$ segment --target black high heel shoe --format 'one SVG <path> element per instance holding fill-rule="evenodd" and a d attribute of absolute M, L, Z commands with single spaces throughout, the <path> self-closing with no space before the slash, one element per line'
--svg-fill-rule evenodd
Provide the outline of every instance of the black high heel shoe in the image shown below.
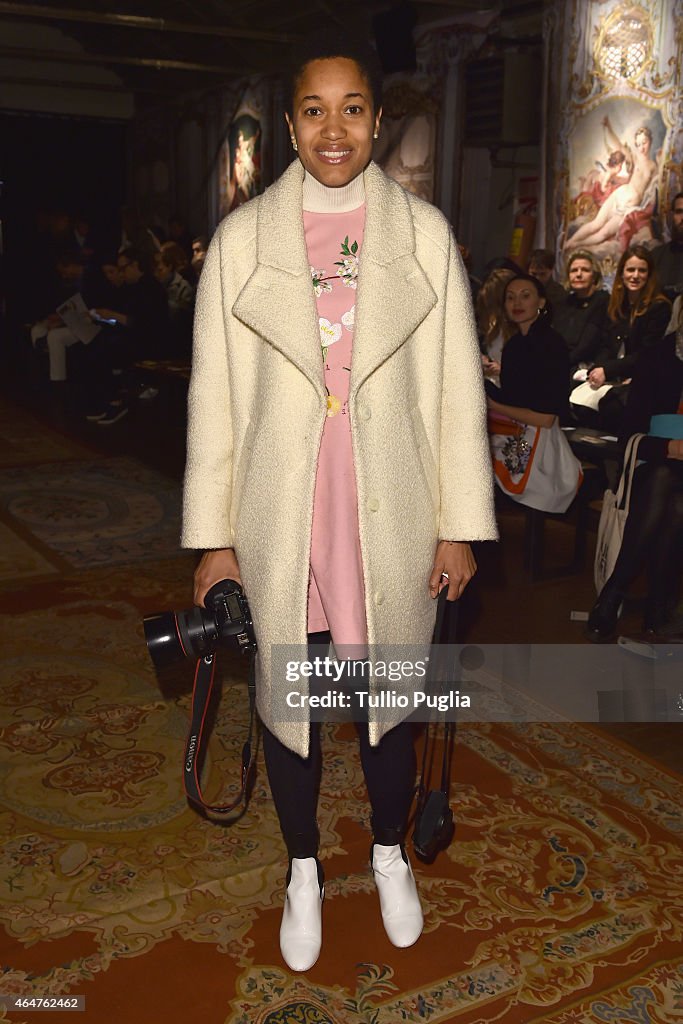
<path fill-rule="evenodd" d="M 623 604 L 624 596 L 622 591 L 608 583 L 604 587 L 598 599 L 591 610 L 587 624 L 586 633 L 587 639 L 595 643 L 605 642 L 611 639 L 615 632 Z"/>

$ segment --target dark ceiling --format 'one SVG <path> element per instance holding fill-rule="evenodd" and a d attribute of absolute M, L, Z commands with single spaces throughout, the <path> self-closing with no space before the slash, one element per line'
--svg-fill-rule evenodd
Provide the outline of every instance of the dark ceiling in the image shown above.
<path fill-rule="evenodd" d="M 174 94 L 213 87 L 228 79 L 245 75 L 278 73 L 284 69 L 293 40 L 319 22 L 333 22 L 346 29 L 353 24 L 371 29 L 373 16 L 390 10 L 398 25 L 402 8 L 411 10 L 418 26 L 479 11 L 498 9 L 507 18 L 541 9 L 542 1 L 524 3 L 519 0 L 416 0 L 394 4 L 386 0 L 346 0 L 340 5 L 331 0 L 128 0 L 112 5 L 84 0 L 65 0 L 64 4 L 28 1 L 0 3 L 0 59 L 22 60 L 22 77 L 30 81 L 32 67 L 48 61 L 56 67 L 77 63 L 108 67 L 122 80 L 122 88 L 141 94 Z M 39 42 L 33 50 L 4 45 L 1 40 L 3 21 L 55 27 L 79 43 L 83 50 L 70 53 L 41 48 Z"/>

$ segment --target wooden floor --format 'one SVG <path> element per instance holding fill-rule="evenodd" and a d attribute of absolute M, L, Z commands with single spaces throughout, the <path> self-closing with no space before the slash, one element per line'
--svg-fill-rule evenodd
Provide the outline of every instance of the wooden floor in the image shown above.
<path fill-rule="evenodd" d="M 480 569 L 461 606 L 459 637 L 465 643 L 525 643 L 584 644 L 584 622 L 579 618 L 591 608 L 595 595 L 592 579 L 592 558 L 595 541 L 594 527 L 589 535 L 587 558 L 582 572 L 562 578 L 531 582 L 523 564 L 524 512 L 508 501 L 499 508 L 500 543 L 478 545 L 475 552 Z M 186 382 L 168 378 L 156 380 L 160 394 L 150 402 L 136 401 L 127 417 L 109 428 L 92 424 L 71 414 L 65 386 L 41 384 L 30 388 L 9 376 L 11 387 L 5 389 L 12 399 L 33 412 L 48 428 L 75 438 L 102 455 L 132 455 L 180 482 L 184 467 Z M 618 737 L 669 770 L 683 775 L 683 715 L 680 723 L 616 723 L 594 726 Z M 547 530 L 546 555 L 549 563 L 563 564 L 570 560 L 573 537 L 572 526 L 553 519 Z M 642 606 L 637 585 L 622 620 L 622 631 L 628 635 L 639 632 Z"/>

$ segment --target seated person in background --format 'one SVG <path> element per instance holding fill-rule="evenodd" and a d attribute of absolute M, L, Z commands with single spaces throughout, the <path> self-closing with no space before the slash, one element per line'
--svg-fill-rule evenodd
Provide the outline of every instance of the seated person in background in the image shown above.
<path fill-rule="evenodd" d="M 673 618 L 680 586 L 683 551 L 683 429 L 674 430 L 674 426 L 679 420 L 683 428 L 683 315 L 676 330 L 643 350 L 634 372 L 625 411 L 620 441 L 623 451 L 629 438 L 636 433 L 649 434 L 651 417 L 668 414 L 672 419 L 659 433 L 672 433 L 673 437 L 646 436 L 641 439 L 637 454 L 638 460 L 645 460 L 635 469 L 630 505 L 621 548 L 615 567 L 590 614 L 587 627 L 588 638 L 595 642 L 608 640 L 615 631 L 621 607 L 629 587 L 646 564 L 649 572 L 649 585 L 643 627 L 651 639 L 682 631 Z"/>
<path fill-rule="evenodd" d="M 150 263 L 154 253 L 160 249 L 161 243 L 150 227 L 144 224 L 137 210 L 132 207 L 121 207 L 121 232 L 120 243 L 117 251 L 121 253 L 128 249 L 133 249 L 140 254 L 146 264 Z"/>
<path fill-rule="evenodd" d="M 192 240 L 192 256 L 191 265 L 198 279 L 201 273 L 206 256 L 208 247 L 208 240 L 203 236 L 198 236 Z"/>
<path fill-rule="evenodd" d="M 82 291 L 84 268 L 80 255 L 74 251 L 63 252 L 57 259 L 55 266 L 57 278 L 52 287 L 46 303 L 49 313 L 32 325 L 30 332 L 33 347 L 49 351 L 49 376 L 51 381 L 59 382 L 67 380 L 66 363 L 66 348 L 78 343 L 78 339 L 65 325 L 56 310 L 66 301 Z"/>
<path fill-rule="evenodd" d="M 554 279 L 553 274 L 555 263 L 555 256 L 553 252 L 547 249 L 535 249 L 530 254 L 528 268 L 528 274 L 540 281 L 544 288 L 547 300 L 553 312 L 566 301 L 567 295 L 565 289 Z"/>
<path fill-rule="evenodd" d="M 118 311 L 107 308 L 97 308 L 96 312 L 102 319 L 114 319 L 117 325 L 125 327 L 137 360 L 155 358 L 163 349 L 163 339 L 168 323 L 168 305 L 166 291 L 148 270 L 142 254 L 130 247 L 117 255 L 117 266 L 123 277 L 124 286 L 121 292 L 121 307 Z"/>
<path fill-rule="evenodd" d="M 557 418 L 565 414 L 568 397 L 568 359 L 566 346 L 562 338 L 551 326 L 543 285 L 531 275 L 520 274 L 506 282 L 504 298 L 506 317 L 518 329 L 507 342 L 502 353 L 500 375 L 500 388 L 496 389 L 487 381 L 488 410 L 499 413 L 520 423 L 540 427 L 551 427 Z"/>
<path fill-rule="evenodd" d="M 168 223 L 168 236 L 167 240 L 178 244 L 189 261 L 191 257 L 192 247 L 192 237 L 182 217 L 176 214 L 170 217 Z"/>
<path fill-rule="evenodd" d="M 651 250 L 653 260 L 660 284 L 669 298 L 673 299 L 683 292 L 683 192 L 679 192 L 673 199 L 670 217 L 671 240 L 667 243 L 662 244 Z"/>
<path fill-rule="evenodd" d="M 569 362 L 564 339 L 549 325 L 551 317 L 541 283 L 529 275 L 518 274 L 505 285 L 505 316 L 518 328 L 503 348 L 499 389 L 486 380 L 490 438 L 496 484 L 513 500 L 536 510 L 563 513 L 573 501 L 581 481 L 580 467 L 557 423 L 566 413 L 569 388 Z"/>
<path fill-rule="evenodd" d="M 164 288 L 166 292 L 170 316 L 172 320 L 180 314 L 191 312 L 194 300 L 194 290 L 187 280 L 181 276 L 179 272 L 174 269 L 172 260 L 164 250 L 155 255 L 153 272 L 156 279 Z"/>
<path fill-rule="evenodd" d="M 93 311 L 101 318 L 114 323 L 104 327 L 101 333 L 88 348 L 88 356 L 83 361 L 81 369 L 85 382 L 84 392 L 88 398 L 87 418 L 105 425 L 115 422 L 128 412 L 128 405 L 115 399 L 115 383 L 111 371 L 116 368 L 123 368 L 135 360 L 156 359 L 161 351 L 168 332 L 169 315 L 166 291 L 151 274 L 147 273 L 143 257 L 137 250 L 127 249 L 118 255 L 118 267 L 123 276 L 124 285 L 120 290 L 120 299 L 117 310 L 99 306 Z"/>
<path fill-rule="evenodd" d="M 174 273 L 176 273 L 182 278 L 188 282 L 193 289 L 196 285 L 197 280 L 197 276 L 187 256 L 182 248 L 177 242 L 171 241 L 167 241 L 162 244 L 161 251 L 164 255 L 166 262 L 170 264 Z"/>
<path fill-rule="evenodd" d="M 670 320 L 665 333 L 668 334 L 676 331 L 677 330 L 683 316 L 683 295 L 679 295 L 673 303 Z"/>
<path fill-rule="evenodd" d="M 95 255 L 95 241 L 92 234 L 89 218 L 82 213 L 76 213 L 73 218 L 73 223 L 72 234 L 74 247 L 80 254 L 84 265 L 91 265 Z"/>
<path fill-rule="evenodd" d="M 94 297 L 93 305 L 100 307 L 116 307 L 120 297 L 120 290 L 124 285 L 123 271 L 118 267 L 118 254 L 105 254 L 100 261 L 100 277 L 93 287 Z"/>
<path fill-rule="evenodd" d="M 588 375 L 589 382 L 596 389 L 607 383 L 618 385 L 605 394 L 599 404 L 599 427 L 620 436 L 623 412 L 627 397 L 627 386 L 641 353 L 663 337 L 670 318 L 671 304 L 661 291 L 650 251 L 638 243 L 625 250 L 619 262 L 608 306 L 608 314 L 602 339 L 593 366 Z"/>
<path fill-rule="evenodd" d="M 479 289 L 475 305 L 475 312 L 482 359 L 484 376 L 498 386 L 500 382 L 500 361 L 505 343 L 515 332 L 515 326 L 506 318 L 504 304 L 504 294 L 506 285 L 515 275 L 514 271 L 507 269 L 494 269 L 488 276 Z"/>
<path fill-rule="evenodd" d="M 575 250 L 567 260 L 567 270 L 569 292 L 566 301 L 558 307 L 553 316 L 553 326 L 563 337 L 567 345 L 572 373 L 582 364 L 586 366 L 593 364 L 605 327 L 610 292 L 601 287 L 602 275 L 600 266 L 594 255 L 586 250 Z"/>
<path fill-rule="evenodd" d="M 194 290 L 187 280 L 174 270 L 172 262 L 164 250 L 154 256 L 154 275 L 166 291 L 169 316 L 169 334 L 166 352 L 169 356 L 189 355 L 191 347 L 191 331 L 194 302 Z"/>
<path fill-rule="evenodd" d="M 470 249 L 463 243 L 458 242 L 458 246 L 468 278 L 472 299 L 475 303 L 477 295 L 482 283 L 480 279 L 473 275 L 472 270 L 472 257 Z"/>

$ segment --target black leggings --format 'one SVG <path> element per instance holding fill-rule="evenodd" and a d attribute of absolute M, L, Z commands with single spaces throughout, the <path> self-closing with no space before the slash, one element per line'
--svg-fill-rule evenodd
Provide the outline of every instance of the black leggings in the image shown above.
<path fill-rule="evenodd" d="M 290 857 L 305 858 L 317 855 L 319 842 L 317 822 L 317 807 L 322 767 L 320 723 L 311 722 L 309 756 L 305 759 L 287 748 L 264 726 L 263 731 L 263 745 L 267 773 L 281 829 Z M 356 721 L 361 761 L 372 810 L 372 827 L 375 841 L 383 845 L 393 845 L 403 839 L 415 787 L 416 765 L 412 724 L 404 721 L 386 733 L 377 747 L 370 747 L 367 723 Z M 329 634 L 309 635 L 309 659 L 321 654 L 320 645 L 329 643 Z"/>
<path fill-rule="evenodd" d="M 668 464 L 645 463 L 635 470 L 630 508 L 625 527 L 621 549 L 609 583 L 624 593 L 648 560 L 649 582 L 649 611 L 665 613 L 675 603 L 681 574 L 681 539 L 683 535 L 683 467 L 682 463 Z"/>

